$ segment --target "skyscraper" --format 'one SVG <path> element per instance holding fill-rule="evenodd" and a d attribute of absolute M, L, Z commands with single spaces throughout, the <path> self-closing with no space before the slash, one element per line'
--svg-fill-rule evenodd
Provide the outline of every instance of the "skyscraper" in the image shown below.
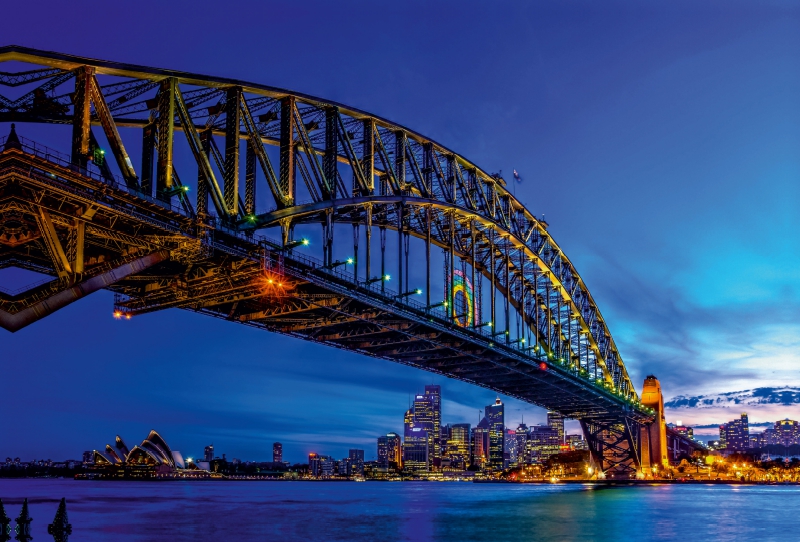
<path fill-rule="evenodd" d="M 214 458 L 214 448 L 213 444 L 209 445 L 204 448 L 204 461 L 209 462 L 213 460 Z"/>
<path fill-rule="evenodd" d="M 557 431 L 558 436 L 560 445 L 564 443 L 564 416 L 556 412 L 552 411 L 547 411 L 547 425 L 551 427 Z"/>
<path fill-rule="evenodd" d="M 363 476 L 364 472 L 364 450 L 358 449 L 350 449 L 348 459 L 349 459 L 350 471 L 348 474 L 353 475 Z"/>
<path fill-rule="evenodd" d="M 734 420 L 720 426 L 720 441 L 724 439 L 726 448 L 730 450 L 741 450 L 748 449 L 750 445 L 749 428 L 748 416 L 747 413 L 742 413 L 739 419 Z"/>
<path fill-rule="evenodd" d="M 436 443 L 440 441 L 440 436 L 435 428 L 436 411 L 436 407 L 439 402 L 438 395 L 425 393 L 415 395 L 413 409 L 413 425 L 415 429 L 423 431 L 427 434 L 428 444 L 427 448 L 429 456 L 427 460 L 429 469 L 434 466 L 434 460 L 438 454 L 436 450 Z"/>
<path fill-rule="evenodd" d="M 385 468 L 398 469 L 402 467 L 402 444 L 401 437 L 395 433 L 391 432 L 378 438 L 378 466 Z"/>
<path fill-rule="evenodd" d="M 273 445 L 272 455 L 273 457 L 273 462 L 277 462 L 279 463 L 283 461 L 282 456 L 282 443 L 276 441 Z"/>
<path fill-rule="evenodd" d="M 461 424 L 454 424 L 449 427 L 449 438 L 446 445 L 447 455 L 450 459 L 451 467 L 456 468 L 465 469 L 468 465 L 470 461 L 470 453 L 471 449 L 470 442 L 470 424 L 465 423 Z"/>
<path fill-rule="evenodd" d="M 488 423 L 489 433 L 489 465 L 496 470 L 502 470 L 504 466 L 505 438 L 504 413 L 504 405 L 498 397 L 494 405 L 485 406 L 485 417 Z"/>
<path fill-rule="evenodd" d="M 425 396 L 431 397 L 432 401 L 431 407 L 432 411 L 432 429 L 428 431 L 433 438 L 430 447 L 432 458 L 432 466 L 439 468 L 441 464 L 441 452 L 442 448 L 441 433 L 441 386 L 437 385 L 425 385 L 424 392 Z"/>
<path fill-rule="evenodd" d="M 426 428 L 430 426 L 427 422 L 421 422 L 419 427 L 415 418 L 415 409 L 409 409 L 404 416 L 403 469 L 413 472 L 427 472 L 429 469 L 429 445 L 430 439 Z M 427 400 L 421 400 L 421 404 L 427 403 Z M 425 396 L 416 395 L 417 399 Z M 415 398 L 415 408 L 417 401 Z"/>
<path fill-rule="evenodd" d="M 526 459 L 526 454 L 528 435 L 528 427 L 524 423 L 520 423 L 515 431 L 517 452 L 517 465 L 523 465 L 529 463 Z"/>
<path fill-rule="evenodd" d="M 489 458 L 490 441 L 489 434 L 489 423 L 486 417 L 483 417 L 473 431 L 472 442 L 472 465 L 482 469 L 488 464 Z"/>

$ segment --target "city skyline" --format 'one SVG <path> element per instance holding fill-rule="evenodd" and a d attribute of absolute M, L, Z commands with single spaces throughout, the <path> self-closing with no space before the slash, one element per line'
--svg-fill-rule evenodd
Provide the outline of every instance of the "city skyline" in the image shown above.
<path fill-rule="evenodd" d="M 64 21 L 42 21 L 38 35 L 11 27 L 2 38 L 6 42 L 97 57 L 99 41 L 107 58 L 263 82 L 327 97 L 388 117 L 460 151 L 489 171 L 520 171 L 523 182 L 511 182 L 517 196 L 537 214 L 545 215 L 555 237 L 571 256 L 601 308 L 637 387 L 650 371 L 662 380 L 666 399 L 684 393 L 719 393 L 796 381 L 798 326 L 797 172 L 799 75 L 792 52 L 798 49 L 794 11 L 780 4 L 761 6 L 694 7 L 682 2 L 678 7 L 575 13 L 567 7 L 540 8 L 515 6 L 499 11 L 471 4 L 455 14 L 439 5 L 420 22 L 414 9 L 395 7 L 392 17 L 369 15 L 357 23 L 323 5 L 315 6 L 321 17 L 337 22 L 347 34 L 375 24 L 388 25 L 385 36 L 407 34 L 414 46 L 375 48 L 342 67 L 315 64 L 316 70 L 298 70 L 326 44 L 314 33 L 279 62 L 263 63 L 254 51 L 270 48 L 266 38 L 251 37 L 248 48 L 225 50 L 226 45 L 201 43 L 188 51 L 193 35 L 179 28 L 158 44 L 142 42 L 134 30 L 94 27 L 91 40 L 57 31 L 65 25 L 90 32 L 83 16 L 64 12 Z M 400 434 L 393 405 L 431 380 L 431 376 L 408 368 L 263 333 L 186 312 L 166 312 L 119 323 L 111 318 L 112 295 L 100 292 L 15 335 L 2 334 L 5 378 L 14 383 L 0 399 L 0 406 L 14 414 L 2 426 L 34 455 L 57 455 L 59 445 L 77 451 L 115 431 L 138 435 L 155 427 L 195 448 L 223 442 L 239 456 L 267 454 L 273 440 L 284 442 L 286 456 L 307 453 L 311 448 L 363 446 L 385 427 Z M 476 405 L 491 404 L 495 393 L 448 380 L 449 398 L 442 404 L 449 416 L 474 424 Z M 482 33 L 496 38 L 479 43 L 458 34 L 444 38 L 438 25 L 480 17 Z M 508 418 L 544 419 L 544 411 L 503 397 Z M 132 29 L 152 22 L 143 14 L 107 5 L 107 16 L 130 19 Z M 123 413 L 101 411 L 102 404 L 142 405 Z M 75 336 L 90 338 L 93 348 L 74 348 Z M 278 17 L 299 16 L 303 8 L 280 8 Z M 377 62 L 394 67 L 388 75 L 375 78 Z M 712 423 L 715 417 L 699 411 L 693 423 Z M 430 56 L 453 63 L 453 70 L 443 70 Z M 24 6 L 9 6 L 9 16 L 23 16 Z M 796 404 L 779 417 L 800 418 Z M 162 6 L 166 17 L 179 15 L 176 7 Z M 752 420 L 771 419 L 750 408 Z M 35 139 L 36 127 L 18 127 Z M 277 24 L 277 39 L 290 31 Z M 8 134 L 9 123 L 1 123 L 0 136 Z M 243 23 L 259 36 L 255 21 Z M 341 436 L 356 431 L 356 443 Z"/>

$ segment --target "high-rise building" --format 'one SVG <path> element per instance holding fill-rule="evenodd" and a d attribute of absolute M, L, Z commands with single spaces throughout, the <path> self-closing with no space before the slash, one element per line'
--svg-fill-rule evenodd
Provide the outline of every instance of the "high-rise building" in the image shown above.
<path fill-rule="evenodd" d="M 555 429 L 559 437 L 561 445 L 564 443 L 564 416 L 557 412 L 553 411 L 547 411 L 547 425 Z"/>
<path fill-rule="evenodd" d="M 476 466 L 482 469 L 488 465 L 490 448 L 490 434 L 489 423 L 486 417 L 483 417 L 473 431 L 472 442 L 472 465 Z"/>
<path fill-rule="evenodd" d="M 314 477 L 328 477 L 333 476 L 336 462 L 329 456 L 317 454 L 313 452 L 309 454 L 309 473 Z"/>
<path fill-rule="evenodd" d="M 779 444 L 785 446 L 800 444 L 800 425 L 797 421 L 786 419 L 775 422 L 770 435 L 772 440 L 771 444 Z"/>
<path fill-rule="evenodd" d="M 527 463 L 525 454 L 528 437 L 528 427 L 524 423 L 520 423 L 515 431 L 517 455 L 517 465 L 523 465 Z"/>
<path fill-rule="evenodd" d="M 282 443 L 276 441 L 273 445 L 272 453 L 273 461 L 278 463 L 283 462 L 282 453 Z"/>
<path fill-rule="evenodd" d="M 423 396 L 417 395 L 415 399 L 415 408 L 409 410 L 405 413 L 404 420 L 403 465 L 404 470 L 412 472 L 426 472 L 430 470 L 429 461 L 429 445 L 430 441 L 427 429 L 433 424 L 425 418 L 429 412 L 426 408 L 431 401 Z M 418 398 L 421 406 L 420 411 L 423 415 L 423 421 L 417 422 L 415 413 Z"/>
<path fill-rule="evenodd" d="M 213 460 L 214 458 L 214 448 L 213 444 L 209 445 L 204 448 L 204 454 L 203 459 L 204 461 L 209 462 Z"/>
<path fill-rule="evenodd" d="M 402 467 L 402 444 L 400 436 L 395 433 L 391 432 L 378 438 L 378 466 L 384 468 L 398 469 Z"/>
<path fill-rule="evenodd" d="M 429 430 L 430 440 L 429 447 L 432 456 L 431 463 L 434 468 L 439 468 L 441 463 L 441 452 L 443 443 L 441 439 L 441 386 L 437 385 L 426 385 L 424 389 L 424 395 L 431 398 L 431 406 L 432 414 L 431 418 L 432 426 Z"/>
<path fill-rule="evenodd" d="M 438 395 L 425 393 L 415 395 L 413 410 L 413 416 L 414 428 L 425 432 L 428 439 L 428 464 L 429 469 L 433 468 L 438 454 L 437 450 L 440 437 L 438 428 L 435 427 L 436 421 L 436 407 L 439 401 Z"/>
<path fill-rule="evenodd" d="M 561 445 L 557 430 L 549 426 L 533 426 L 530 429 L 526 453 L 528 462 L 537 464 L 541 463 L 551 456 L 560 453 L 560 449 Z"/>
<path fill-rule="evenodd" d="M 489 426 L 489 465 L 496 470 L 502 470 L 504 466 L 505 438 L 504 413 L 504 406 L 501 400 L 497 398 L 494 404 L 485 407 L 485 417 Z"/>
<path fill-rule="evenodd" d="M 454 424 L 449 427 L 449 436 L 446 447 L 447 452 L 447 456 L 450 460 L 450 465 L 452 468 L 465 469 L 470 462 L 470 454 L 471 450 L 470 441 L 470 424 L 465 423 L 461 424 Z"/>
<path fill-rule="evenodd" d="M 747 413 L 742 413 L 740 418 L 727 423 L 720 426 L 720 440 L 724 441 L 726 450 L 741 450 L 748 449 L 750 445 L 749 428 L 748 416 Z"/>
<path fill-rule="evenodd" d="M 516 466 L 518 463 L 518 453 L 516 431 L 512 429 L 505 429 L 505 444 L 504 467 L 505 468 L 512 466 Z"/>
<path fill-rule="evenodd" d="M 363 476 L 364 472 L 364 450 L 358 449 L 350 449 L 348 458 L 349 462 L 350 469 L 348 474 L 351 475 Z"/>

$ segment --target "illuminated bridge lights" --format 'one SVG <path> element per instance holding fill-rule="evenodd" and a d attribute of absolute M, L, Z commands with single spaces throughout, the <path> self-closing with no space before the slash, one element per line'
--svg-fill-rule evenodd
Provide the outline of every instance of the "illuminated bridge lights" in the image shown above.
<path fill-rule="evenodd" d="M 38 89 L 67 107 L 59 122 L 71 124 L 76 138 L 63 138 L 63 152 L 33 144 L 11 132 L 0 140 L 0 191 L 12 204 L 0 210 L 0 266 L 20 256 L 68 280 L 58 294 L 69 302 L 103 288 L 120 295 L 117 319 L 173 308 L 186 309 L 459 378 L 572 416 L 585 424 L 594 459 L 606 469 L 636 465 L 635 451 L 617 449 L 615 428 L 650 422 L 643 409 L 631 414 L 628 399 L 636 394 L 604 319 L 579 274 L 547 229 L 498 179 L 465 158 L 422 135 L 362 110 L 268 86 L 14 47 L 0 47 L 0 62 L 25 62 L 39 69 Z M 0 295 L 0 327 L 14 332 L 60 308 L 30 292 L 29 307 Z M 17 77 L 0 68 L 0 113 L 22 124 L 47 122 L 25 102 L 4 96 Z M 20 209 L 31 230 L 44 229 L 52 248 L 38 241 L 21 248 L 3 242 L 13 220 L 8 208 Z M 256 171 L 239 172 L 241 145 L 225 145 L 236 155 L 210 158 L 203 148 L 212 134 L 229 142 L 246 140 L 248 153 L 255 154 Z M 426 263 L 413 271 L 415 280 L 424 274 L 425 303 L 387 303 L 394 295 L 419 294 L 406 286 L 409 263 Z M 91 131 L 110 142 L 103 172 L 92 159 Z M 610 393 L 584 393 L 587 376 L 571 360 L 618 387 L 596 383 Z M 444 282 L 430 279 L 443 269 L 427 257 L 432 246 L 445 250 Z M 318 247 L 293 236 L 322 225 L 324 242 Z M 177 170 L 158 164 L 187 164 L 192 174 L 192 192 L 178 180 Z M 353 192 L 331 191 L 330 179 L 353 178 Z M 60 259 L 58 248 L 85 246 L 92 250 Z M 332 259 L 334 245 L 356 251 L 343 262 Z M 496 319 L 498 300 L 510 310 L 501 327 Z M 417 169 L 422 159 L 431 175 L 399 175 Z M 388 292 L 389 271 L 398 273 L 396 292 Z M 352 264 L 353 272 L 321 272 L 321 267 L 341 268 Z M 344 226 L 354 229 L 353 245 L 340 234 Z M 121 140 L 140 126 L 135 145 Z M 577 342 L 561 330 L 580 329 Z M 274 123 L 274 131 L 262 132 L 264 122 Z M 386 258 L 386 244 L 399 250 Z M 482 322 L 482 307 L 493 316 Z M 505 332 L 522 323 L 521 332 Z M 515 363 L 524 356 L 532 365 Z"/>

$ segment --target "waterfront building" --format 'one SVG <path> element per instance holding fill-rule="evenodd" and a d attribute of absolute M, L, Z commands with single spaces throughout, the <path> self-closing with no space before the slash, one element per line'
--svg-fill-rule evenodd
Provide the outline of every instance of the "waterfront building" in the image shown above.
<path fill-rule="evenodd" d="M 142 443 L 129 449 L 121 437 L 117 436 L 113 447 L 107 444 L 104 450 L 92 450 L 92 476 L 100 478 L 149 478 L 169 476 L 192 477 L 207 477 L 209 473 L 199 469 L 195 463 L 185 461 L 179 451 L 173 451 L 166 442 L 154 429 Z"/>
<path fill-rule="evenodd" d="M 431 421 L 432 425 L 429 431 L 431 437 L 429 445 L 431 452 L 431 462 L 433 467 L 440 468 L 442 453 L 442 448 L 446 440 L 442 441 L 441 436 L 441 405 L 442 401 L 441 394 L 441 386 L 437 385 L 426 385 L 424 389 L 424 395 L 431 398 Z"/>
<path fill-rule="evenodd" d="M 549 426 L 533 426 L 530 429 L 526 452 L 526 461 L 532 464 L 540 464 L 550 457 L 559 453 L 561 445 L 557 429 Z"/>
<path fill-rule="evenodd" d="M 272 449 L 272 461 L 275 463 L 279 463 L 283 462 L 282 451 L 282 443 L 278 442 L 274 442 Z"/>
<path fill-rule="evenodd" d="M 565 443 L 564 438 L 565 434 L 564 425 L 565 419 L 563 415 L 554 411 L 547 411 L 547 425 L 555 429 L 557 432 L 561 444 Z"/>
<path fill-rule="evenodd" d="M 488 422 L 489 434 L 489 466 L 496 470 L 502 470 L 504 466 L 505 440 L 504 406 L 501 400 L 497 398 L 495 403 L 485 407 L 485 418 Z"/>
<path fill-rule="evenodd" d="M 364 450 L 358 449 L 350 449 L 348 458 L 349 464 L 348 475 L 359 476 L 363 476 L 364 472 Z"/>
<path fill-rule="evenodd" d="M 413 427 L 418 430 L 415 434 L 418 436 L 422 430 L 427 435 L 428 441 L 427 447 L 428 453 L 428 470 L 432 470 L 436 461 L 440 461 L 440 457 L 437 458 L 437 449 L 440 437 L 439 430 L 436 426 L 436 409 L 439 397 L 433 393 L 415 394 L 413 409 Z"/>
<path fill-rule="evenodd" d="M 527 425 L 522 422 L 518 426 L 515 431 L 517 458 L 517 465 L 521 466 L 526 464 L 526 450 L 529 430 Z"/>
<path fill-rule="evenodd" d="M 747 413 L 742 413 L 739 419 L 734 420 L 720 426 L 720 441 L 724 443 L 725 450 L 743 450 L 748 449 L 750 444 L 748 416 Z"/>
<path fill-rule="evenodd" d="M 478 424 L 473 431 L 472 440 L 472 465 L 483 469 L 488 465 L 490 448 L 489 422 L 485 416 Z"/>
<path fill-rule="evenodd" d="M 335 463 L 332 457 L 325 455 L 321 455 L 313 452 L 309 454 L 309 473 L 312 477 L 319 478 L 328 478 L 333 476 L 334 474 Z"/>
<path fill-rule="evenodd" d="M 395 433 L 391 432 L 386 435 L 379 437 L 378 440 L 377 458 L 378 456 L 377 466 L 383 468 L 399 469 L 402 468 L 402 446 L 401 437 Z"/>
<path fill-rule="evenodd" d="M 427 431 L 417 427 L 412 427 L 406 431 L 404 436 L 403 451 L 403 469 L 412 473 L 427 472 L 430 470 L 429 457 L 429 436 Z"/>
<path fill-rule="evenodd" d="M 213 444 L 209 445 L 204 448 L 204 453 L 203 460 L 207 462 L 209 462 L 213 461 L 214 457 L 214 448 Z"/>
<path fill-rule="evenodd" d="M 471 426 L 466 422 L 461 424 L 448 425 L 448 433 L 449 437 L 446 444 L 446 455 L 449 460 L 451 468 L 465 470 L 470 462 L 471 445 L 470 444 L 470 432 Z"/>
<path fill-rule="evenodd" d="M 779 445 L 788 446 L 800 444 L 800 425 L 797 421 L 786 419 L 775 422 L 770 435 L 771 444 L 777 444 Z"/>
<path fill-rule="evenodd" d="M 90 451 L 85 451 L 83 452 L 82 461 L 84 464 L 88 464 L 93 463 L 93 451 L 89 450 Z M 7 462 L 11 462 L 9 457 Z"/>
<path fill-rule="evenodd" d="M 515 466 L 518 464 L 518 453 L 516 431 L 512 429 L 505 429 L 505 469 L 512 465 Z"/>
<path fill-rule="evenodd" d="M 586 442 L 581 434 L 571 434 L 566 436 L 566 443 L 570 449 L 575 450 L 588 450 L 588 446 Z"/>

